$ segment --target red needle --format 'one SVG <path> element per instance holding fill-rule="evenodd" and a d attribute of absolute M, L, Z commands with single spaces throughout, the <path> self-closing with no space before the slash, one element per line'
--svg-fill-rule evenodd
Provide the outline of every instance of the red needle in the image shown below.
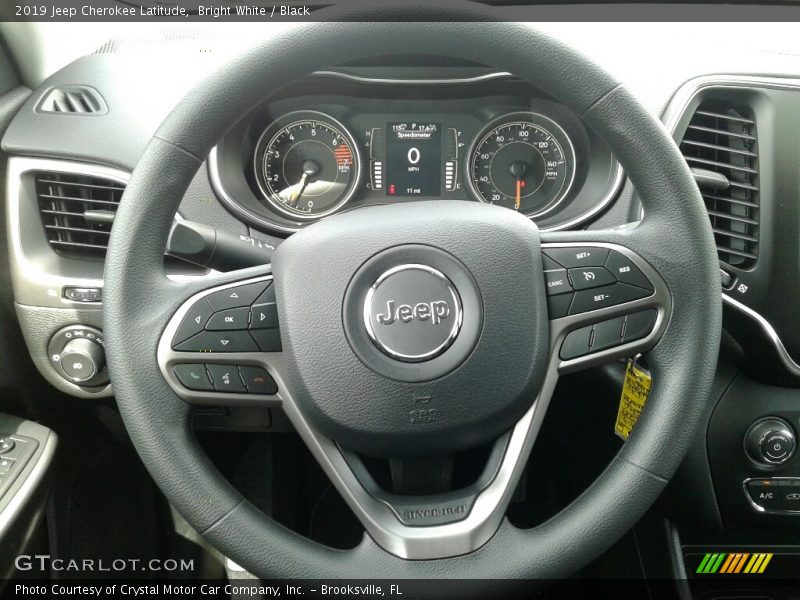
<path fill-rule="evenodd" d="M 522 179 L 517 177 L 516 184 L 516 188 L 515 209 L 519 211 L 521 200 L 521 195 Z"/>

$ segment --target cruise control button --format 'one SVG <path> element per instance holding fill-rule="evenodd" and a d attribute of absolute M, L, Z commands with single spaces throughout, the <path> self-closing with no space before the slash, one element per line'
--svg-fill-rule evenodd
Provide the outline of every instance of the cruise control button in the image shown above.
<path fill-rule="evenodd" d="M 590 350 L 590 342 L 592 331 L 592 325 L 573 331 L 567 335 L 562 345 L 560 352 L 560 357 L 565 360 L 579 357 L 588 354 Z"/>
<path fill-rule="evenodd" d="M 649 309 L 631 314 L 626 317 L 626 322 L 623 341 L 625 343 L 641 339 L 650 334 L 655 324 L 657 317 L 657 311 L 654 309 Z"/>
<path fill-rule="evenodd" d="M 258 367 L 246 366 L 239 366 L 240 373 L 249 393 L 271 395 L 277 393 L 278 387 L 276 383 L 266 370 Z"/>
<path fill-rule="evenodd" d="M 548 296 L 547 299 L 549 318 L 551 319 L 555 319 L 563 317 L 567 315 L 573 298 L 573 294 L 563 294 L 555 296 Z"/>
<path fill-rule="evenodd" d="M 567 276 L 567 272 L 566 269 L 560 269 L 556 270 L 550 270 L 544 272 L 546 284 L 546 291 L 548 295 L 556 295 L 572 291 L 572 287 Z"/>
<path fill-rule="evenodd" d="M 271 303 L 253 305 L 251 310 L 250 325 L 250 329 L 269 329 L 278 327 L 277 305 L 273 302 Z"/>
<path fill-rule="evenodd" d="M 254 341 L 246 331 L 215 332 L 205 331 L 198 334 L 175 347 L 175 351 L 190 352 L 254 352 L 258 351 L 258 347 Z"/>
<path fill-rule="evenodd" d="M 756 505 L 768 510 L 782 510 L 783 506 L 781 498 L 781 492 L 777 480 L 754 480 L 747 483 L 748 492 L 751 498 Z"/>
<path fill-rule="evenodd" d="M 206 325 L 206 330 L 216 331 L 229 330 L 242 330 L 247 329 L 250 310 L 246 307 L 241 307 L 222 311 L 214 313 Z"/>
<path fill-rule="evenodd" d="M 195 335 L 203 330 L 208 320 L 214 314 L 211 307 L 204 298 L 194 303 L 187 313 L 186 313 L 176 331 L 173 341 L 173 346 L 177 345 Z"/>
<path fill-rule="evenodd" d="M 279 352 L 282 348 L 279 329 L 263 329 L 259 330 L 251 330 L 251 334 L 261 351 L 266 352 Z"/>
<path fill-rule="evenodd" d="M 597 352 L 609 348 L 620 345 L 622 341 L 622 330 L 625 317 L 620 317 L 608 320 L 594 324 L 594 333 L 591 348 L 591 352 Z"/>
<path fill-rule="evenodd" d="M 623 254 L 612 250 L 609 255 L 605 265 L 618 281 L 650 290 L 654 289 L 652 284 L 649 280 L 635 264 Z"/>
<path fill-rule="evenodd" d="M 547 248 L 543 250 L 543 253 L 567 269 L 591 266 L 604 266 L 608 256 L 609 250 L 605 248 L 593 247 L 565 247 L 563 248 Z"/>
<path fill-rule="evenodd" d="M 206 297 L 207 301 L 215 311 L 220 311 L 232 308 L 250 306 L 265 289 L 269 282 L 260 282 L 243 285 L 218 291 L 211 294 Z"/>
<path fill-rule="evenodd" d="M 203 364 L 179 364 L 174 367 L 174 373 L 182 385 L 190 390 L 201 391 L 210 391 L 214 389 Z"/>
<path fill-rule="evenodd" d="M 575 290 L 594 288 L 614 283 L 616 281 L 613 275 L 603 267 L 587 267 L 583 268 L 569 269 L 569 277 Z"/>
<path fill-rule="evenodd" d="M 234 365 L 223 365 L 207 364 L 206 367 L 210 375 L 214 385 L 214 390 L 222 392 L 247 392 L 247 389 L 241 379 L 238 368 Z"/>
<path fill-rule="evenodd" d="M 577 314 L 620 304 L 649 296 L 653 292 L 636 287 L 620 283 L 610 285 L 576 292 L 568 314 Z"/>
<path fill-rule="evenodd" d="M 788 479 L 780 481 L 780 491 L 783 510 L 800 511 L 800 479 Z"/>

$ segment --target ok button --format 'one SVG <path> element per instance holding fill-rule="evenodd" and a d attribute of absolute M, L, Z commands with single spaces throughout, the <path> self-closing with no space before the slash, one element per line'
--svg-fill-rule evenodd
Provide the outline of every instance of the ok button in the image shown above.
<path fill-rule="evenodd" d="M 236 308 L 225 310 L 214 313 L 205 326 L 206 330 L 213 331 L 238 330 L 246 330 L 248 326 L 248 320 L 250 311 L 249 307 Z"/>

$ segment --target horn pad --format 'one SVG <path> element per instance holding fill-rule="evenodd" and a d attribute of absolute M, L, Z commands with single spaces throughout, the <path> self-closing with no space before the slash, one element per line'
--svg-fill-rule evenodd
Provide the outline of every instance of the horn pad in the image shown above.
<path fill-rule="evenodd" d="M 293 235 L 278 248 L 272 263 L 290 388 L 302 412 L 320 431 L 344 447 L 366 455 L 390 457 L 447 454 L 488 442 L 510 428 L 525 412 L 537 394 L 546 367 L 549 329 L 538 230 L 530 220 L 504 208 L 463 202 L 431 201 L 362 208 L 325 219 Z"/>

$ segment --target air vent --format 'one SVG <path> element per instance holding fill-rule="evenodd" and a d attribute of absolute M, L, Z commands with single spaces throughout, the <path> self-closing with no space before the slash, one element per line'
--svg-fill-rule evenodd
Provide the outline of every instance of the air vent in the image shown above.
<path fill-rule="evenodd" d="M 41 171 L 34 174 L 37 198 L 46 236 L 52 248 L 61 255 L 76 258 L 102 260 L 105 256 L 112 224 L 116 211 L 125 188 L 124 184 L 103 178 L 80 175 Z"/>
<path fill-rule="evenodd" d="M 85 86 L 67 86 L 52 89 L 47 92 L 37 108 L 37 112 L 50 113 L 90 115 L 101 115 L 107 113 L 107 107 L 99 93 L 92 88 Z"/>
<path fill-rule="evenodd" d="M 757 134 L 755 117 L 749 107 L 724 100 L 710 99 L 703 102 L 694 113 L 681 143 L 681 150 L 694 174 L 705 202 L 715 236 L 719 257 L 722 262 L 740 268 L 751 268 L 757 260 L 759 232 L 759 176 Z"/>

